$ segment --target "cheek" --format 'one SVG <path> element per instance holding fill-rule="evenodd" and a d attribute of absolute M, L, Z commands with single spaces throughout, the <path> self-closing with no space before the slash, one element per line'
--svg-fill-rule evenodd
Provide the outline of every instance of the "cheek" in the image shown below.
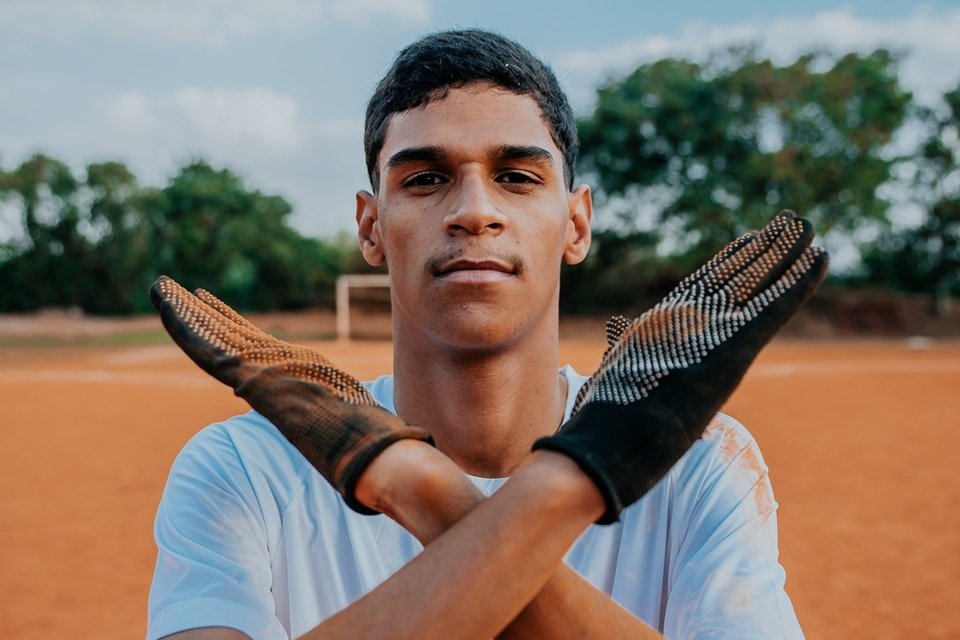
<path fill-rule="evenodd" d="M 567 222 L 558 223 L 556 218 L 541 220 L 537 228 L 529 231 L 528 237 L 533 239 L 537 244 L 532 253 L 539 262 L 551 268 L 559 269 L 564 257 L 567 238 L 569 234 Z"/>
<path fill-rule="evenodd" d="M 409 258 L 411 246 L 416 240 L 415 230 L 409 228 L 404 217 L 391 214 L 389 217 L 382 217 L 378 223 L 380 227 L 380 235 L 383 249 L 389 266 L 393 269 L 393 263 L 397 261 L 399 267 L 399 262 Z"/>
<path fill-rule="evenodd" d="M 391 276 L 391 280 L 398 286 L 406 290 L 411 288 L 415 289 L 425 272 L 426 261 L 430 254 L 430 249 L 427 243 L 425 230 L 416 228 L 416 225 L 405 225 L 401 221 L 394 219 L 382 227 L 382 245 L 386 266 Z"/>

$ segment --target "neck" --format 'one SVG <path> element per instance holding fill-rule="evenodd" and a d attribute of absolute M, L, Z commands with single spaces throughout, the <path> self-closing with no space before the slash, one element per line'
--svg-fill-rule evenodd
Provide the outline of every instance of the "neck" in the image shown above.
<path fill-rule="evenodd" d="M 557 371 L 559 352 L 556 321 L 545 320 L 543 326 L 501 348 L 482 350 L 449 347 L 421 335 L 406 333 L 394 325 L 394 396 L 397 412 L 407 422 L 424 428 L 432 434 L 439 449 L 472 476 L 496 477 L 508 475 L 526 458 L 535 439 L 555 432 L 563 417 L 567 394 L 566 380 Z"/>

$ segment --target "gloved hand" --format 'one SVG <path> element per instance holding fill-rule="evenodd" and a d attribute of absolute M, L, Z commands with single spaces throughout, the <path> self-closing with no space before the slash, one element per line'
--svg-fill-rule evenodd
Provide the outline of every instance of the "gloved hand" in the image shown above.
<path fill-rule="evenodd" d="M 164 327 L 182 350 L 207 373 L 230 387 L 254 409 L 270 420 L 342 496 L 351 508 L 363 514 L 377 513 L 358 501 L 354 494 L 357 482 L 374 458 L 391 444 L 403 438 L 434 442 L 425 430 L 408 425 L 378 404 L 361 383 L 336 367 L 316 350 L 282 341 L 260 330 L 210 293 L 199 289 L 195 296 L 167 276 L 161 276 L 150 288 L 151 301 L 160 314 Z"/>
<path fill-rule="evenodd" d="M 826 274 L 828 259 L 824 250 L 810 245 L 814 235 L 811 224 L 789 211 L 782 211 L 759 233 L 751 232 L 729 244 L 701 268 L 685 279 L 661 302 L 631 322 L 619 316 L 608 323 L 608 347 L 598 369 L 581 390 L 575 402 L 571 418 L 555 435 L 537 440 L 533 449 L 548 449 L 568 455 L 593 479 L 608 504 L 600 523 L 617 521 L 619 512 L 649 491 L 696 441 L 719 408 L 738 385 L 751 362 L 773 335 L 810 297 Z"/>

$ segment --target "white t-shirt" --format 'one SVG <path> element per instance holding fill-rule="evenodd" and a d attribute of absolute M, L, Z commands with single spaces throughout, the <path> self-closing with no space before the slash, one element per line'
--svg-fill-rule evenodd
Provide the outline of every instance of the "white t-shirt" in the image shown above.
<path fill-rule="evenodd" d="M 173 465 L 156 518 L 155 535 L 159 553 L 149 601 L 148 638 L 153 639 L 194 627 L 221 626 L 236 628 L 257 640 L 296 638 L 365 594 L 398 570 L 422 549 L 416 539 L 387 517 L 357 515 L 266 418 L 251 412 L 202 429 L 184 448 Z M 719 413 L 703 436 L 650 492 L 622 513 L 618 523 L 590 526 L 568 552 L 565 562 L 619 603 L 670 638 L 794 639 L 803 637 L 784 587 L 784 571 L 778 562 L 776 506 L 765 467 L 753 437 L 739 423 Z M 368 385 L 377 400 L 394 412 L 392 376 L 384 376 Z M 584 378 L 568 367 L 561 370 L 569 382 L 566 418 Z M 471 478 L 484 494 L 491 495 L 506 479 Z"/>

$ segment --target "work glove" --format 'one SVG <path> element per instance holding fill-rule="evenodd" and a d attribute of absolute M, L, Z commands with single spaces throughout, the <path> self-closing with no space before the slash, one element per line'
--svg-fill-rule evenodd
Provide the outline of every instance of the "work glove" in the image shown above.
<path fill-rule="evenodd" d="M 532 448 L 552 450 L 570 456 L 593 479 L 608 506 L 598 523 L 616 522 L 621 510 L 637 501 L 657 483 L 702 434 L 708 423 L 740 382 L 751 362 L 777 331 L 808 300 L 826 274 L 828 262 L 826 251 L 811 245 L 814 234 L 811 224 L 790 211 L 781 211 L 759 232 L 751 232 L 730 243 L 701 268 L 686 278 L 658 304 L 631 322 L 619 316 L 607 324 L 608 347 L 598 368 L 578 394 L 570 418 L 555 435 L 537 440 Z"/>
<path fill-rule="evenodd" d="M 352 509 L 364 514 L 377 513 L 358 501 L 354 495 L 358 480 L 372 461 L 388 446 L 401 439 L 411 439 L 434 443 L 425 430 L 409 425 L 382 407 L 359 381 L 336 367 L 316 350 L 282 341 L 262 331 L 207 291 L 198 289 L 195 296 L 167 276 L 161 276 L 150 288 L 151 301 L 160 314 L 164 327 L 179 347 L 207 373 L 230 387 L 276 427 L 341 495 Z"/>

